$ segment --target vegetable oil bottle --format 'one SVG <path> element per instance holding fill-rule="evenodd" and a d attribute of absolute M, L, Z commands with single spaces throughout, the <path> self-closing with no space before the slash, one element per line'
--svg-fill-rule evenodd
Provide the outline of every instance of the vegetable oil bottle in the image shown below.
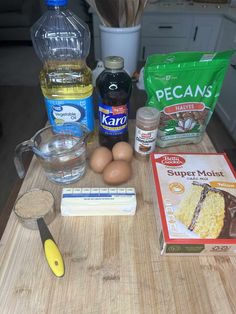
<path fill-rule="evenodd" d="M 92 80 L 92 73 L 86 62 L 86 58 L 89 52 L 90 44 L 90 34 L 88 26 L 80 19 L 66 8 L 68 0 L 45 0 L 48 9 L 44 14 L 31 28 L 31 36 L 36 53 L 43 63 L 43 67 L 40 73 L 40 83 L 43 94 L 45 98 L 45 103 L 50 124 L 55 125 L 66 122 L 80 122 L 86 125 L 88 129 L 92 132 L 94 128 L 94 119 L 92 95 L 93 91 Z"/>

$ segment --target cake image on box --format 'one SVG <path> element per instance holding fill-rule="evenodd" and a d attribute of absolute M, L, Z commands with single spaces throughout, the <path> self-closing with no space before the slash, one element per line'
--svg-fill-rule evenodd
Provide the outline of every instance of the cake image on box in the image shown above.
<path fill-rule="evenodd" d="M 236 197 L 222 190 L 211 187 L 209 184 L 201 184 L 193 181 L 192 186 L 180 203 L 175 213 L 175 217 L 188 228 L 188 230 L 192 231 L 199 235 L 202 238 L 228 238 L 236 236 L 231 232 L 233 219 L 235 217 L 236 209 Z"/>

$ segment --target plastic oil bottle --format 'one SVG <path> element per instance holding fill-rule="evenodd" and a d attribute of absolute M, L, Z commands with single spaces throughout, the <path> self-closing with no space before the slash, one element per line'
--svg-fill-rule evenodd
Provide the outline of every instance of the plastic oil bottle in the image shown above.
<path fill-rule="evenodd" d="M 90 46 L 90 34 L 88 25 L 66 8 L 68 0 L 45 0 L 48 9 L 44 14 L 31 28 L 31 36 L 34 48 L 36 53 L 43 63 L 43 67 L 40 73 L 40 85 L 45 99 L 45 103 L 50 124 L 55 125 L 66 122 L 80 122 L 86 125 L 91 132 L 94 130 L 94 119 L 92 93 L 93 93 L 92 78 L 92 73 L 86 62 L 86 58 L 89 52 Z"/>

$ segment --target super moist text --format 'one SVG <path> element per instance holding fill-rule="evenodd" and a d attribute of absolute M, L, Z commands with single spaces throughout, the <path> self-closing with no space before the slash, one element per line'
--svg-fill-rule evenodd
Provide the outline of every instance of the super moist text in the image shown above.
<path fill-rule="evenodd" d="M 221 171 L 217 172 L 219 171 L 210 170 L 212 171 L 201 170 L 193 171 L 180 171 L 168 170 L 167 172 L 168 176 L 178 176 L 184 178 L 182 177 L 191 176 L 196 176 L 213 177 L 224 177 L 224 173 Z"/>

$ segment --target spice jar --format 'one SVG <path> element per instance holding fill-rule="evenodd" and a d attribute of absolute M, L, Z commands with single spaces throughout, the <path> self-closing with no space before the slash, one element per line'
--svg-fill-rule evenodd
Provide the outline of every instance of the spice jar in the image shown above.
<path fill-rule="evenodd" d="M 135 144 L 134 146 L 135 152 L 135 156 L 138 158 L 145 159 L 149 160 L 149 155 L 155 148 L 156 139 L 157 135 L 157 129 L 160 117 L 159 111 L 155 108 L 149 107 L 142 107 L 138 109 L 136 116 Z"/>

